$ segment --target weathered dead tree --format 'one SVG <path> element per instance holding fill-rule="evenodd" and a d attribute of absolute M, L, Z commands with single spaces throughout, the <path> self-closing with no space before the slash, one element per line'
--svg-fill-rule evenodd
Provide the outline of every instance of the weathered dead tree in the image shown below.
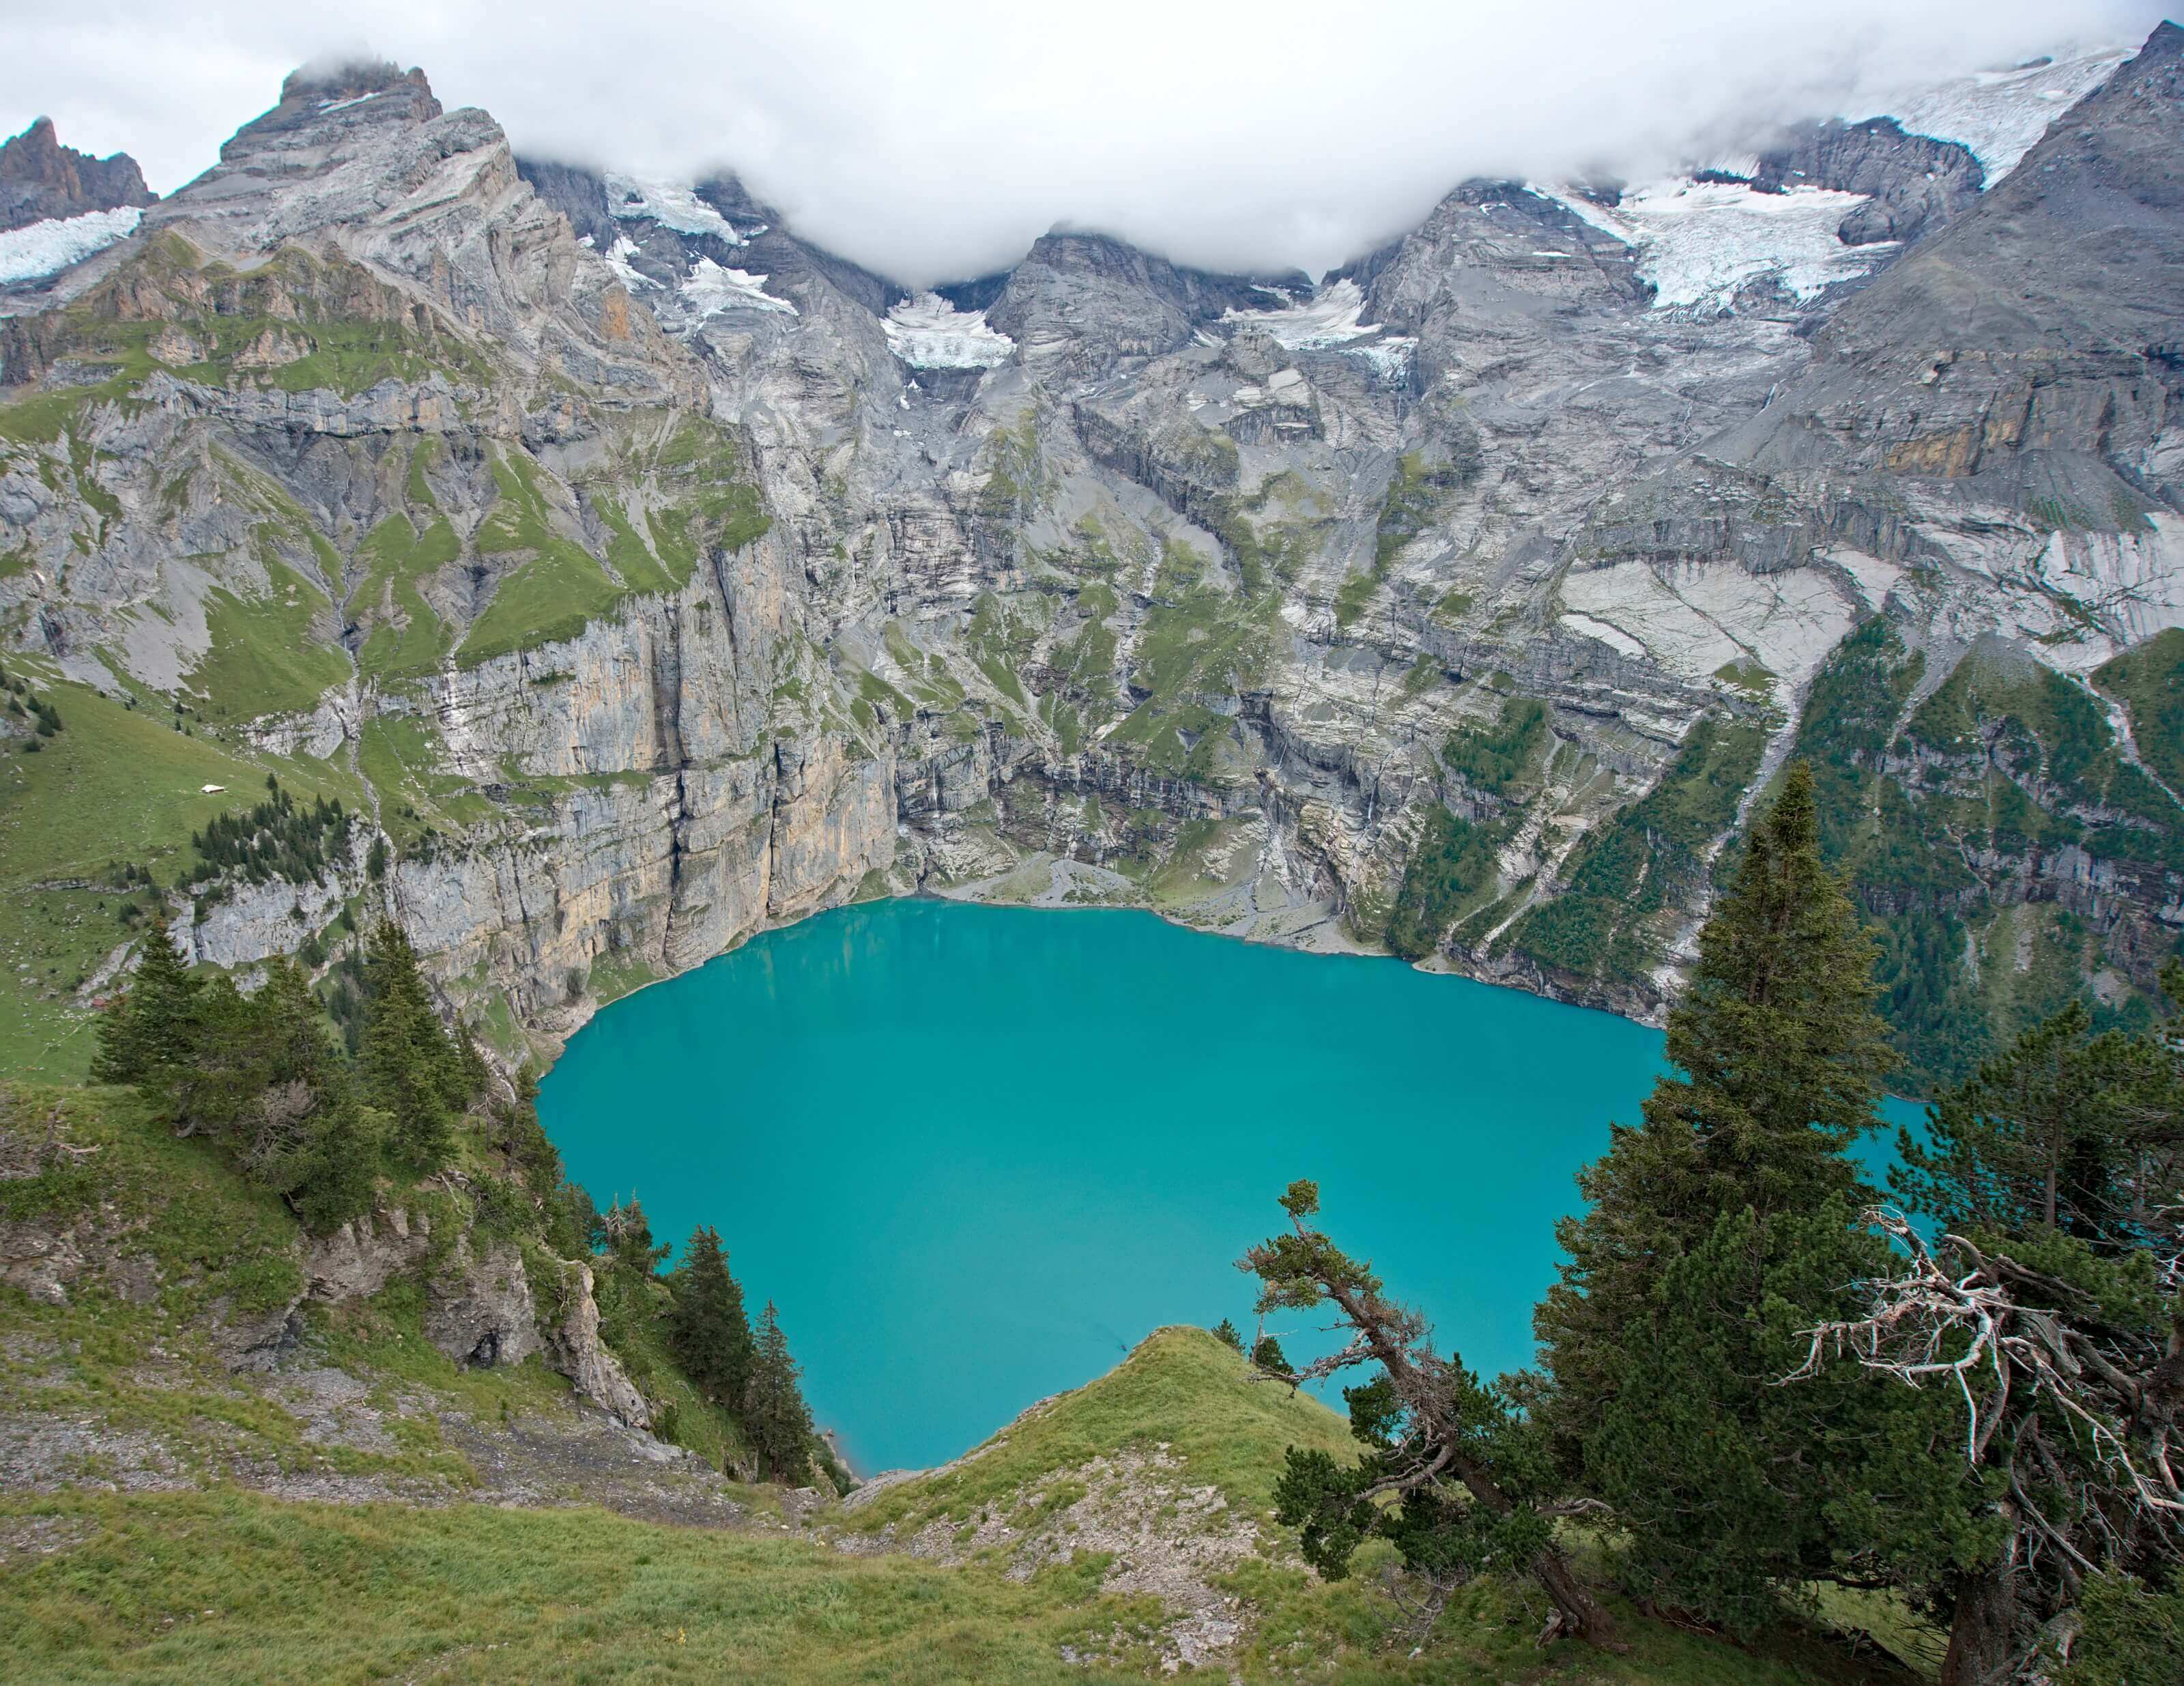
<path fill-rule="evenodd" d="M 1959 1591 L 1942 1686 L 1982 1686 L 2011 1678 L 2044 1646 L 2068 1651 L 2068 1615 L 2089 1577 L 2113 1569 L 2142 1575 L 2164 1560 L 2184 1559 L 2184 1314 L 2177 1310 L 2184 1264 L 2174 1243 L 2150 1253 L 2137 1314 L 2079 1284 L 1951 1232 L 1930 1246 L 1899 1213 L 1878 1209 L 1869 1215 L 1905 1253 L 1899 1273 L 1874 1283 L 1864 1315 L 1809 1330 L 1811 1349 L 1792 1382 L 1844 1356 L 1911 1386 L 1951 1386 L 1964 1404 L 1964 1458 L 1974 1479 L 2000 1477 L 1995 1506 L 2008 1527 L 2001 1560 Z"/>
<path fill-rule="evenodd" d="M 1547 1463 L 1529 1443 L 1530 1429 L 1494 1387 L 1481 1385 L 1457 1359 L 1436 1354 L 1422 1317 L 1388 1298 L 1380 1281 L 1306 1221 L 1318 1212 L 1317 1185 L 1300 1180 L 1281 1199 L 1292 1228 L 1251 1249 L 1239 1265 L 1260 1277 L 1259 1313 L 1331 1304 L 1349 1338 L 1342 1350 L 1280 1375 L 1292 1387 L 1368 1365 L 1380 1372 L 1363 1387 L 1346 1389 L 1353 1427 L 1368 1449 L 1355 1468 L 1343 1468 L 1324 1454 L 1291 1450 L 1276 1496 L 1282 1521 L 1301 1529 L 1306 1560 L 1332 1579 L 1347 1572 L 1349 1556 L 1368 1535 L 1390 1539 L 1428 1589 L 1408 1612 L 1429 1622 L 1457 1585 L 1484 1569 L 1528 1572 L 1554 1607 L 1540 1642 L 1569 1633 L 1600 1647 L 1619 1650 L 1613 1616 L 1585 1585 L 1553 1537 L 1557 1495 L 1541 1486 Z"/>

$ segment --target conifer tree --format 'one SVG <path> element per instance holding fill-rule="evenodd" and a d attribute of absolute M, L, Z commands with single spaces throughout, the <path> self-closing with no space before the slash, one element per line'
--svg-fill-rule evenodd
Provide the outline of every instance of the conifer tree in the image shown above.
<path fill-rule="evenodd" d="M 307 1231 L 323 1235 L 373 1209 L 382 1154 L 375 1112 L 359 1103 L 351 1087 L 329 1098 L 291 1160 L 292 1182 L 285 1191 Z"/>
<path fill-rule="evenodd" d="M 1662 1077 L 1644 1104 L 1641 1125 L 1613 1127 L 1610 1153 L 1579 1174 L 1588 1211 L 1557 1226 L 1568 1259 L 1535 1318 L 1553 1387 L 1548 1415 L 1569 1443 L 1586 1438 L 1613 1398 L 1628 1350 L 1646 1344 L 1651 1298 L 1671 1261 L 1712 1234 L 1720 1214 L 1749 1208 L 1762 1219 L 1855 1197 L 1858 1175 L 1843 1149 L 1876 1122 L 1874 1111 L 1890 1061 L 1885 1025 L 1873 1010 L 1872 952 L 1840 883 L 1820 861 L 1812 774 L 1802 762 L 1792 766 L 1775 807 L 1754 829 L 1735 881 L 1703 928 L 1689 989 L 1669 1014 L 1666 1053 L 1677 1071 Z"/>
<path fill-rule="evenodd" d="M 380 1165 L 374 1115 L 359 1104 L 335 1033 L 299 969 L 282 959 L 268 962 L 262 983 L 246 996 L 226 976 L 193 977 L 180 964 L 161 924 L 152 932 L 139 985 L 102 1029 L 98 1070 L 107 1081 L 128 1078 L 178 1135 L 207 1136 L 220 1145 L 250 1180 L 289 1198 L 309 1230 L 321 1233 L 370 1209 Z"/>
<path fill-rule="evenodd" d="M 1279 1375 L 1288 1375 L 1290 1368 L 1286 1357 L 1277 1339 L 1271 1336 L 1262 1336 L 1254 1344 L 1251 1355 L 1251 1363 L 1259 1369 Z"/>
<path fill-rule="evenodd" d="M 1457 1587 L 1479 1572 L 1528 1573 L 1555 1607 L 1544 1638 L 1568 1632 L 1601 1647 L 1619 1647 L 1614 1619 L 1583 1582 L 1556 1540 L 1550 1508 L 1565 1495 L 1533 1427 L 1500 1386 L 1483 1386 L 1457 1355 L 1435 1351 L 1424 1316 L 1392 1301 L 1369 1266 L 1345 1253 L 1314 1221 L 1320 1209 L 1317 1185 L 1300 1180 L 1280 1199 L 1291 1226 L 1250 1250 L 1239 1264 L 1261 1279 L 1258 1312 L 1330 1307 L 1349 1338 L 1340 1351 L 1301 1366 L 1292 1384 L 1318 1381 L 1364 1365 L 1378 1372 L 1365 1385 L 1345 1389 L 1354 1434 L 1366 1448 L 1356 1461 L 1340 1463 L 1323 1451 L 1289 1448 L 1275 1495 L 1279 1520 L 1299 1529 L 1305 1560 L 1329 1580 L 1346 1577 L 1358 1546 L 1375 1536 L 1389 1540 L 1426 1587 L 1425 1611 L 1430 1621 Z"/>
<path fill-rule="evenodd" d="M 1870 1196 L 1846 1150 L 1874 1119 L 1889 1059 L 1884 1025 L 1873 1010 L 1872 952 L 1839 881 L 1820 862 L 1812 777 L 1800 762 L 1752 835 L 1736 877 L 1702 930 L 1691 987 L 1670 1016 L 1667 1052 L 1679 1071 L 1658 1081 L 1636 1129 L 1615 1128 L 1609 1154 L 1579 1176 L 1590 1209 L 1557 1227 L 1568 1260 L 1535 1316 L 1547 1381 L 1533 1402 L 1565 1465 L 1613 1510 L 1624 1533 L 1624 1578 L 1637 1595 L 1750 1632 L 1769 1618 L 1780 1587 L 1869 1572 L 1878 1555 L 1902 1562 L 1921 1536 L 1942 1556 L 1964 1544 L 1969 1521 L 1936 1462 L 1939 1422 L 1930 1403 L 1852 1375 L 1797 1395 L 1774 1385 L 1798 1362 L 1798 1331 L 1842 1313 L 1855 1281 L 1886 1266 L 1886 1249 L 1862 1217 Z"/>
<path fill-rule="evenodd" d="M 774 1478 L 800 1479 L 810 1462 L 816 1433 L 800 1387 L 800 1371 L 792 1357 L 774 1305 L 770 1300 L 762 1312 L 755 1340 L 751 1376 L 744 1393 L 743 1422 L 746 1437 L 764 1471 Z"/>
<path fill-rule="evenodd" d="M 226 1063 L 234 1067 L 233 1089 L 248 1097 L 223 1131 L 246 1173 L 290 1198 L 309 1230 L 320 1234 L 370 1209 L 379 1167 L 379 1142 L 373 1114 L 357 1100 L 354 1080 L 304 972 L 291 963 L 270 962 L 265 981 L 231 1016 L 232 1032 L 225 1046 L 209 1051 L 208 1065 Z"/>
<path fill-rule="evenodd" d="M 694 1229 L 680 1261 L 669 1279 L 673 1298 L 668 1320 L 670 1348 L 685 1372 L 716 1403 L 731 1404 L 744 1398 L 752 1376 L 755 1348 L 741 1289 L 732 1273 L 717 1232 L 709 1225 Z"/>
<path fill-rule="evenodd" d="M 2157 1041 L 2113 1031 L 2096 1036 L 2088 1008 L 2074 1000 L 2050 1019 L 2025 1031 L 2010 1047 L 1935 1104 L 1924 1136 L 1899 1132 L 1899 1166 L 1890 1173 L 1890 1185 L 1908 1205 L 1954 1229 L 2062 1231 L 2090 1242 L 2127 1245 L 2143 1230 L 2145 1214 L 2133 1213 L 2145 1179 L 2132 1174 L 2141 1142 L 2164 1121 L 2170 1070 L 2166 1052 Z"/>
<path fill-rule="evenodd" d="M 649 1278 L 670 1250 L 665 1244 L 656 1244 L 640 1202 L 633 1196 L 629 1203 L 614 1202 L 602 1220 L 605 1252 L 609 1260 L 642 1278 Z"/>
<path fill-rule="evenodd" d="M 476 1093 L 470 1064 L 441 1024 L 410 942 L 393 922 L 382 920 L 372 934 L 365 969 L 365 1008 L 359 1062 L 366 1099 L 390 1115 L 389 1152 L 413 1170 L 428 1173 L 443 1164 L 452 1149 L 454 1119 Z"/>
<path fill-rule="evenodd" d="M 1927 1141 L 1903 1137 L 1903 1164 L 1890 1180 L 1906 1204 L 1936 1220 L 1933 1237 L 1885 1212 L 1902 1251 L 1867 1277 L 1866 1304 L 1816 1331 L 1800 1385 L 1828 1384 L 1848 1360 L 1925 1393 L 1947 1412 L 1953 1491 L 1984 1529 L 1972 1548 L 1930 1568 L 1914 1590 L 1951 1630 L 1941 1678 L 1951 1686 L 2051 1677 L 2059 1636 L 2076 1636 L 2065 1678 L 2130 1683 L 2170 1678 L 2155 1666 L 2175 1663 L 2178 1562 L 2184 1561 L 2184 1465 L 2170 1445 L 2184 1409 L 2184 1017 L 2142 1036 L 2092 1033 L 2091 1014 L 2074 1003 L 2020 1039 L 1932 1108 Z M 2172 1002 L 2184 1003 L 2184 965 L 2171 960 L 2161 979 Z"/>
<path fill-rule="evenodd" d="M 534 1068 L 526 1062 L 515 1075 L 513 1101 L 498 1102 L 492 1110 L 493 1145 L 503 1153 L 524 1184 L 540 1199 L 554 1196 L 564 1179 L 564 1166 L 558 1150 L 545 1132 L 536 1112 L 539 1086 Z M 466 1033 L 465 1041 L 476 1051 Z"/>
<path fill-rule="evenodd" d="M 1216 1338 L 1239 1354 L 1243 1353 L 1243 1341 L 1240 1332 L 1232 1320 L 1225 1317 L 1211 1331 Z"/>
<path fill-rule="evenodd" d="M 262 1089 L 261 1077 L 266 1063 L 259 1056 L 252 1005 L 227 975 L 212 974 L 197 984 L 191 1017 L 188 1058 L 151 1069 L 138 1082 L 137 1088 L 179 1136 L 209 1135 L 231 1146 L 248 1131 L 248 1114 Z"/>
<path fill-rule="evenodd" d="M 194 1056 L 200 1036 L 199 984 L 175 948 L 165 911 L 156 906 L 141 946 L 139 963 L 127 992 L 99 1021 L 99 1047 L 91 1070 L 95 1081 L 131 1086 L 187 1064 Z"/>

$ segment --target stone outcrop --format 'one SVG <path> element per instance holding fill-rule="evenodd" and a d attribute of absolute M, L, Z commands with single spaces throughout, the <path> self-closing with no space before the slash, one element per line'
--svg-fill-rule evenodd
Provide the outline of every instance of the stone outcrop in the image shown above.
<path fill-rule="evenodd" d="M 592 1270 L 580 1262 L 566 1264 L 559 1290 L 562 1298 L 560 1320 L 545 1335 L 544 1348 L 549 1364 L 571 1380 L 577 1391 L 596 1403 L 627 1426 L 640 1430 L 651 1426 L 651 1408 L 601 1339 Z"/>
<path fill-rule="evenodd" d="M 521 1253 L 513 1243 L 499 1238 L 477 1245 L 472 1235 L 461 1237 L 441 1269 L 429 1279 L 424 1324 L 426 1338 L 443 1354 L 466 1367 L 484 1369 L 520 1363 L 541 1349 L 537 1309 Z"/>
<path fill-rule="evenodd" d="M 1815 187 L 1856 194 L 1864 200 L 1839 225 L 1840 237 L 1849 245 L 1911 241 L 1934 232 L 1977 201 L 1986 178 L 1977 158 L 1963 144 L 1906 132 L 1894 119 L 1878 118 L 1852 125 L 1831 120 L 1763 155 L 1752 182 L 1764 192 L 1781 193 L 1800 187 Z"/>
<path fill-rule="evenodd" d="M 0 232 L 47 220 L 68 218 L 98 210 L 148 206 L 156 202 L 134 159 L 121 153 L 101 160 L 61 144 L 52 120 L 41 116 L 20 134 L 0 144 Z"/>
<path fill-rule="evenodd" d="M 392 1280 L 415 1272 L 432 1253 L 434 1244 L 430 1220 L 421 1214 L 414 1220 L 404 1209 L 386 1209 L 347 1222 L 327 1236 L 307 1242 L 301 1261 L 307 1298 L 329 1304 L 369 1298 L 381 1292 Z"/>

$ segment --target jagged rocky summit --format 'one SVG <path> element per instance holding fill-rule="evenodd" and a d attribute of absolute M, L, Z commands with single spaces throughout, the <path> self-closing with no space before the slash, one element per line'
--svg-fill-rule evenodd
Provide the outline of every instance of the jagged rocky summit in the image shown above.
<path fill-rule="evenodd" d="M 733 176 L 675 185 L 516 156 L 485 113 L 443 110 L 421 73 L 381 66 L 296 77 L 206 172 L 88 254 L 0 287 L 0 660 L 96 706 L 179 712 L 192 737 L 343 792 L 368 818 L 316 881 L 214 874 L 177 835 L 146 839 L 197 958 L 236 968 L 315 941 L 347 905 L 383 900 L 505 1052 L 565 1036 L 603 1000 L 850 896 L 916 889 L 1044 903 L 1128 902 L 1257 941 L 1373 948 L 1646 1016 L 1660 1012 L 1749 801 L 1793 752 L 1822 768 L 1836 853 L 1886 936 L 1882 977 L 1914 1075 L 1953 1073 L 1992 1036 L 2081 987 L 2129 1013 L 2184 926 L 2184 587 L 2178 574 L 2179 31 L 2165 25 L 2137 52 L 2083 52 L 1754 140 L 1753 152 L 1645 185 L 1465 181 L 1403 237 L 1326 277 L 1207 275 L 1095 233 L 1050 234 L 1007 273 L 919 294 L 805 241 Z M 119 931 L 49 1009 L 65 1021 L 128 957 Z"/>
<path fill-rule="evenodd" d="M 148 206 L 155 201 L 135 160 L 122 154 L 101 160 L 59 144 L 52 120 L 41 116 L 25 131 L 0 145 L 0 231 L 13 231 L 42 221 L 73 218 L 89 213 Z"/>

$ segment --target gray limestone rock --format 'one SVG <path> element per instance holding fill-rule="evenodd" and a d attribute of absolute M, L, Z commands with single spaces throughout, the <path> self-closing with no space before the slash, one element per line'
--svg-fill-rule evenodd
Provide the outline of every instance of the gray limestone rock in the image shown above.
<path fill-rule="evenodd" d="M 1763 191 L 1779 192 L 1797 186 L 1818 187 L 1866 196 L 1866 202 L 1847 215 L 1839 230 L 1841 240 L 1853 245 L 1886 241 L 1908 242 L 1934 232 L 1977 201 L 1985 182 L 1984 170 L 1972 153 L 1961 143 L 1906 133 L 1892 118 L 1877 118 L 1851 126 L 1836 120 L 1818 126 L 1763 154 L 1752 183 Z"/>
<path fill-rule="evenodd" d="M 510 1242 L 496 1239 L 475 1247 L 472 1237 L 465 1234 L 428 1284 L 424 1326 L 427 1339 L 443 1354 L 465 1367 L 484 1368 L 517 1364 L 542 1348 L 536 1308 L 521 1253 Z"/>
<path fill-rule="evenodd" d="M 544 1351 L 553 1368 L 570 1379 L 577 1392 L 594 1402 L 627 1428 L 649 1429 L 652 1420 L 650 1406 L 600 1339 L 592 1269 L 580 1263 L 568 1263 L 563 1266 L 561 1318 L 558 1325 L 545 1332 Z"/>

